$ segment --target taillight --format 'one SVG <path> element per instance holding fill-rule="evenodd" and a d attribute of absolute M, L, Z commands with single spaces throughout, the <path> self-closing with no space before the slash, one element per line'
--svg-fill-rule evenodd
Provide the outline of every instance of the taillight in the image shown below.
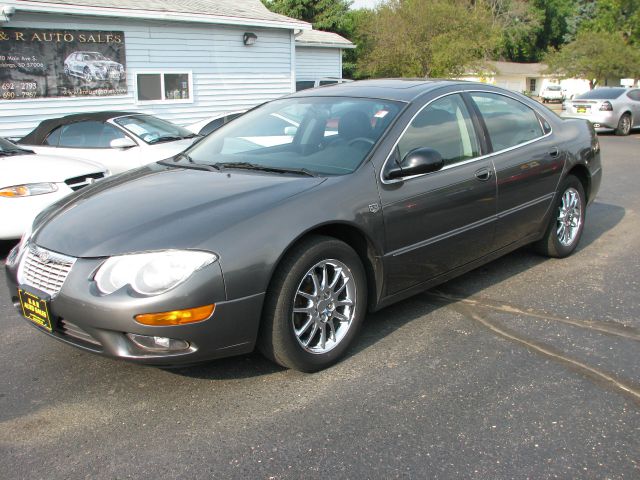
<path fill-rule="evenodd" d="M 608 101 L 604 101 L 606 102 L 603 102 L 599 110 L 602 111 L 613 111 L 613 109 L 612 104 Z"/>

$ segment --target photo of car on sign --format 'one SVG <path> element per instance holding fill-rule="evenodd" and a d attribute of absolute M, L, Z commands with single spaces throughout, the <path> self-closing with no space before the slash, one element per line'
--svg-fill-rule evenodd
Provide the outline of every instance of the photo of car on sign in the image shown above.
<path fill-rule="evenodd" d="M 307 90 L 265 104 L 231 121 L 176 156 L 96 183 L 46 209 L 6 260 L 11 299 L 21 312 L 30 298 L 47 312 L 51 330 L 34 319 L 28 320 L 38 331 L 85 350 L 141 363 L 159 365 L 188 364 L 252 351 L 256 347 L 278 364 L 303 371 L 317 371 L 339 360 L 354 341 L 366 314 L 413 295 L 530 243 L 546 256 L 567 257 L 577 248 L 584 227 L 586 209 L 598 192 L 602 175 L 599 144 L 591 123 L 578 119 L 562 119 L 546 108 L 520 94 L 487 85 L 456 81 L 371 80 Z M 260 126 L 272 117 L 296 119 L 297 127 L 283 126 L 288 132 L 263 131 L 269 142 L 260 141 Z"/>

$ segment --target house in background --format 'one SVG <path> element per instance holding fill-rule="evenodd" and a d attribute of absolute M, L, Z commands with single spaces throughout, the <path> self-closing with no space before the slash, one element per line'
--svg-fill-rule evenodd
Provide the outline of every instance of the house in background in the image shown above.
<path fill-rule="evenodd" d="M 296 77 L 312 79 L 328 76 L 341 78 L 341 50 L 354 46 L 339 35 L 323 32 L 309 32 L 311 24 L 270 12 L 259 0 L 203 0 L 184 2 L 161 0 L 142 2 L 131 0 L 3 0 L 2 4 L 16 9 L 8 18 L 0 18 L 0 136 L 19 137 L 29 132 L 42 120 L 74 113 L 110 110 L 150 113 L 184 126 L 224 112 L 242 110 L 296 91 Z"/>
<path fill-rule="evenodd" d="M 487 61 L 482 72 L 470 72 L 458 78 L 465 80 L 478 81 L 537 97 L 547 85 L 560 85 L 568 98 L 589 90 L 589 81 L 581 79 L 561 79 L 555 76 L 545 73 L 547 66 L 541 63 L 521 63 L 497 61 Z"/>
<path fill-rule="evenodd" d="M 344 49 L 352 49 L 356 47 L 353 43 L 336 33 L 313 30 L 301 30 L 295 38 L 296 72 L 296 90 L 302 89 L 324 84 L 335 83 L 328 79 L 342 79 L 342 54 Z"/>

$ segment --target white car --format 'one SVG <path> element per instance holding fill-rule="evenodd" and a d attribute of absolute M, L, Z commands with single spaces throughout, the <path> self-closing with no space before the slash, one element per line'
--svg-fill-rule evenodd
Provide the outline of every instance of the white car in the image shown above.
<path fill-rule="evenodd" d="M 11 240 L 20 238 L 31 224 L 36 216 L 41 210 L 67 195 L 110 174 L 102 165 L 89 161 L 35 154 L 0 137 L 0 219 L 0 240 Z"/>
<path fill-rule="evenodd" d="M 547 85 L 542 91 L 540 95 L 543 103 L 547 103 L 549 102 L 556 101 L 562 103 L 565 98 L 565 92 L 560 85 Z"/>
<path fill-rule="evenodd" d="M 135 113 L 110 111 L 68 115 L 64 117 L 42 121 L 33 131 L 17 142 L 38 153 L 61 155 L 67 158 L 80 158 L 98 162 L 115 174 L 174 156 L 181 152 L 191 145 L 199 135 L 188 130 L 154 116 Z"/>

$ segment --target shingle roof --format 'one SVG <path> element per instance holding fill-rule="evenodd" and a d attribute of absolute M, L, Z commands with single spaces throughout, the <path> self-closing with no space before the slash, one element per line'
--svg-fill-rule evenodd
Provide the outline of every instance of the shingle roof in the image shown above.
<path fill-rule="evenodd" d="M 317 30 L 306 30 L 296 35 L 296 45 L 305 46 L 335 47 L 346 48 L 355 48 L 355 45 L 350 41 L 336 33 Z"/>
<path fill-rule="evenodd" d="M 271 12 L 258 0 L 146 0 L 142 1 L 128 0 L 16 0 L 7 2 L 14 4 L 18 9 L 47 11 L 47 8 L 62 7 L 85 7 L 88 15 L 92 9 L 110 10 L 116 16 L 136 17 L 135 12 L 142 12 L 164 14 L 180 14 L 173 18 L 177 21 L 186 20 L 179 15 L 182 14 L 212 19 L 222 17 L 247 21 L 252 21 L 279 24 L 290 24 L 292 28 L 311 28 L 308 23 Z M 85 11 L 79 11 L 75 13 L 85 13 Z"/>

